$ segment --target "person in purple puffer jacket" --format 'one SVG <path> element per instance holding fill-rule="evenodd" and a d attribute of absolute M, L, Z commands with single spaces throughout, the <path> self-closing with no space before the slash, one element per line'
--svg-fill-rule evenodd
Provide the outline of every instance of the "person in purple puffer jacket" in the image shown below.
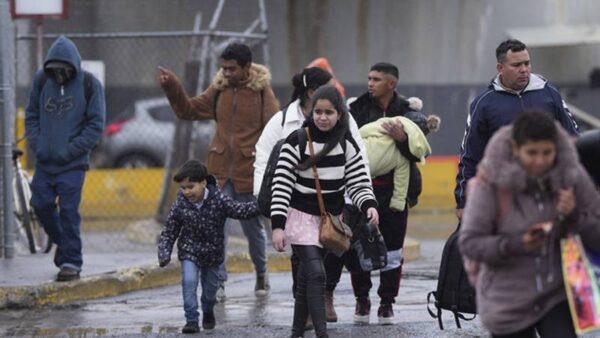
<path fill-rule="evenodd" d="M 259 214 L 257 202 L 239 202 L 222 193 L 214 176 L 208 174 L 206 167 L 197 160 L 188 160 L 179 170 L 172 179 L 179 184 L 181 190 L 169 213 L 158 243 L 158 255 L 159 265 L 163 267 L 169 264 L 174 243 L 178 238 L 178 258 L 181 262 L 182 288 L 186 323 L 182 330 L 183 334 L 200 332 L 198 322 L 199 317 L 197 295 L 199 272 L 202 291 L 201 301 L 203 316 L 202 326 L 204 330 L 212 330 L 215 326 L 214 307 L 218 285 L 218 276 L 219 266 L 224 260 L 224 225 L 227 218 L 244 219 L 255 217 Z"/>
<path fill-rule="evenodd" d="M 535 110 L 519 112 L 513 125 L 500 128 L 490 140 L 474 180 L 469 182 L 468 195 L 459 233 L 459 249 L 467 259 L 481 264 L 475 277 L 477 309 L 482 322 L 494 337 L 571 337 L 575 335 L 561 270 L 560 240 L 566 232 L 579 234 L 585 247 L 595 252 L 600 252 L 600 196 L 593 182 L 579 162 L 573 141 L 566 131 L 544 111 Z"/>

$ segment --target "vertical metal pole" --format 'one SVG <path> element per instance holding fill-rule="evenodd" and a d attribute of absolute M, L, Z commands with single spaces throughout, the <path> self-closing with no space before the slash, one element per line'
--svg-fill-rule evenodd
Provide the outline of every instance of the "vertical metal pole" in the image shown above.
<path fill-rule="evenodd" d="M 165 165 L 165 173 L 160 196 L 157 212 L 154 219 L 159 223 L 165 223 L 170 207 L 177 195 L 177 186 L 172 184 L 171 179 L 175 168 L 181 165 L 188 159 L 192 157 L 193 149 L 190 145 L 192 142 L 192 130 L 196 123 L 188 121 L 177 119 L 175 125 L 175 130 L 170 150 L 169 150 Z M 198 62 L 195 60 L 198 48 L 198 38 L 194 37 L 190 46 L 188 60 L 186 63 L 184 71 L 184 88 L 188 94 L 196 95 L 191 93 L 197 93 L 197 82 Z M 195 18 L 193 30 L 195 33 L 201 29 L 202 16 L 199 12 Z"/>
<path fill-rule="evenodd" d="M 207 65 L 210 42 L 212 41 L 212 36 L 203 36 L 200 59 L 200 69 L 198 75 L 198 94 L 200 94 L 208 85 Z M 210 23 L 208 28 L 209 32 L 213 32 L 216 28 L 226 0 L 220 0 L 214 12 Z"/>
<path fill-rule="evenodd" d="M 37 69 L 42 69 L 43 65 L 43 19 L 38 19 L 36 23 L 36 39 L 37 65 Z"/>
<path fill-rule="evenodd" d="M 0 61 L 1 67 L 0 88 L 2 116 L 1 139 L 2 184 L 1 186 L 3 215 L 2 220 L 4 225 L 3 230 L 4 258 L 14 258 L 15 227 L 14 218 L 14 208 L 12 196 L 12 183 L 13 175 L 11 159 L 12 152 L 12 148 L 15 105 L 15 92 L 14 94 L 15 80 L 14 69 L 15 65 L 14 53 L 15 49 L 14 28 L 9 16 L 9 10 L 8 1 L 0 1 L 0 32 L 2 32 L 0 39 Z"/>
<path fill-rule="evenodd" d="M 267 21 L 266 10 L 264 0 L 258 0 L 259 8 L 259 14 L 261 26 L 262 33 L 266 34 L 267 36 L 263 42 L 263 61 L 265 66 L 270 69 L 270 58 L 268 42 L 268 27 Z"/>

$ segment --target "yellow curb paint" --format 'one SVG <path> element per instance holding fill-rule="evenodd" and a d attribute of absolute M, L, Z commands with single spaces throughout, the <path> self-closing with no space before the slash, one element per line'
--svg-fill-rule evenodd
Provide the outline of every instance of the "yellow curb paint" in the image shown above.
<path fill-rule="evenodd" d="M 24 308 L 65 304 L 76 301 L 95 299 L 114 296 L 129 292 L 172 285 L 180 283 L 180 264 L 176 260 L 165 268 L 160 268 L 154 264 L 138 267 L 119 270 L 115 273 L 89 277 L 85 277 L 77 281 L 60 283 L 56 282 L 46 284 L 39 286 L 13 287 L 0 287 L 0 309 L 11 308 Z M 253 264 L 248 254 L 237 254 L 228 256 L 228 272 L 233 273 L 254 272 Z M 271 273 L 291 271 L 291 265 L 288 253 L 275 253 L 268 256 L 268 268 Z M 420 244 L 408 236 L 405 241 L 404 256 L 407 261 L 413 260 L 419 257 Z"/>
<path fill-rule="evenodd" d="M 164 169 L 99 169 L 91 170 L 87 173 L 81 206 L 82 216 L 86 218 L 146 218 L 151 217 L 155 214 L 164 177 Z M 423 180 L 423 191 L 419 199 L 419 205 L 414 209 L 420 211 L 427 210 L 454 209 L 454 199 L 453 194 L 458 160 L 457 156 L 432 156 L 427 159 L 426 165 L 420 167 Z"/>

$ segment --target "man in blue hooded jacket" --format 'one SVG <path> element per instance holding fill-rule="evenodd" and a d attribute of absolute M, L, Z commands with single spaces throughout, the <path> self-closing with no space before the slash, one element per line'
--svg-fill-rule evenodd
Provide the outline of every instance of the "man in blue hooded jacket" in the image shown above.
<path fill-rule="evenodd" d="M 516 114 L 526 108 L 539 109 L 551 115 L 570 135 L 578 135 L 578 127 L 557 89 L 541 76 L 531 73 L 531 64 L 526 45 L 517 39 L 510 39 L 500 43 L 496 50 L 497 66 L 498 73 L 485 90 L 478 95 L 471 103 L 463 140 L 460 149 L 458 172 L 456 179 L 455 197 L 456 201 L 456 214 L 460 221 L 465 203 L 465 192 L 467 181 L 475 176 L 477 165 L 483 156 L 484 150 L 492 135 L 502 126 L 511 124 Z"/>
<path fill-rule="evenodd" d="M 38 218 L 51 239 L 57 246 L 53 262 L 60 270 L 57 276 L 57 281 L 68 281 L 78 279 L 83 264 L 80 231 L 80 220 L 79 207 L 85 174 L 89 167 L 89 158 L 91 150 L 100 139 L 105 125 L 105 100 L 102 86 L 98 80 L 81 69 L 81 57 L 77 48 L 73 42 L 62 35 L 50 47 L 42 70 L 38 70 L 34 78 L 26 113 L 25 125 L 28 142 L 37 159 L 35 171 L 31 186 L 32 190 L 32 205 Z"/>

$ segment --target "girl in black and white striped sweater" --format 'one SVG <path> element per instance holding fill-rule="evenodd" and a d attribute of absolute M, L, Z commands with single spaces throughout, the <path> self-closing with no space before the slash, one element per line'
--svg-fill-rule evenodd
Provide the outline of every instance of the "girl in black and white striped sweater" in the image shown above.
<path fill-rule="evenodd" d="M 369 175 L 357 144 L 348 131 L 348 114 L 343 98 L 335 87 L 327 85 L 317 89 L 312 98 L 313 105 L 312 116 L 305 124 L 309 130 L 315 151 L 314 163 L 311 158 L 306 135 L 299 137 L 298 133 L 306 133 L 301 128 L 289 135 L 282 147 L 273 182 L 272 193 L 271 219 L 273 229 L 272 242 L 276 250 L 283 251 L 286 244 L 291 244 L 294 252 L 300 259 L 295 298 L 295 305 L 292 337 L 299 337 L 303 335 L 305 321 L 310 312 L 317 337 L 327 337 L 324 302 L 325 286 L 325 274 L 319 237 L 320 212 L 318 204 L 315 181 L 311 166 L 316 163 L 326 210 L 334 215 L 341 215 L 344 205 L 344 193 L 347 192 L 353 203 L 361 209 L 374 224 L 378 223 L 377 203 L 374 196 Z"/>

